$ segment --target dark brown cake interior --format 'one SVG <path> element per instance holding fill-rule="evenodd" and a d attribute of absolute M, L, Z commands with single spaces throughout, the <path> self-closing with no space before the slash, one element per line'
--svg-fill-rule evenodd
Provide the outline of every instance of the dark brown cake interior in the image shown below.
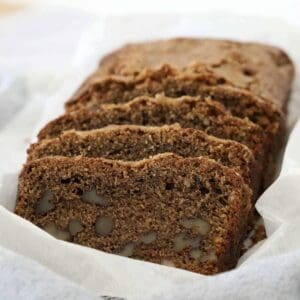
<path fill-rule="evenodd" d="M 72 129 L 79 130 L 86 130 L 99 128 L 114 124 L 120 125 L 125 124 L 160 126 L 177 123 L 184 128 L 193 128 L 202 130 L 211 135 L 221 138 L 234 140 L 246 145 L 252 150 L 258 159 L 264 151 L 264 144 L 265 140 L 263 130 L 258 126 L 247 120 L 237 118 L 230 115 L 222 105 L 211 100 L 199 101 L 195 97 L 184 96 L 175 100 L 160 95 L 155 98 L 144 96 L 122 105 L 103 105 L 95 111 L 84 109 L 74 113 L 65 115 L 49 123 L 39 134 L 40 139 L 58 136 L 61 132 Z"/>
<path fill-rule="evenodd" d="M 38 159 L 26 165 L 20 177 L 19 192 L 16 213 L 38 225 L 60 238 L 108 252 L 159 263 L 172 263 L 178 267 L 206 274 L 210 274 L 229 269 L 235 265 L 238 258 L 241 238 L 245 234 L 247 217 L 250 210 L 250 191 L 237 173 L 211 160 L 204 158 L 183 158 L 170 154 L 164 154 L 144 161 L 125 163 L 97 158 L 69 158 L 55 157 Z"/>

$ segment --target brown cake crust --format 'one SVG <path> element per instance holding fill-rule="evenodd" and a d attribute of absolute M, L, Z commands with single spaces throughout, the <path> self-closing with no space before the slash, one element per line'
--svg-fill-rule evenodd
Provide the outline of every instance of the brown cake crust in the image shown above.
<path fill-rule="evenodd" d="M 245 234 L 247 218 L 251 209 L 251 193 L 241 176 L 232 170 L 206 158 L 183 158 L 170 154 L 162 154 L 149 159 L 137 162 L 124 162 L 95 158 L 79 157 L 75 158 L 57 157 L 49 157 L 35 160 L 25 165 L 20 177 L 16 209 L 16 213 L 39 226 L 50 230 L 64 239 L 111 253 L 119 253 L 139 259 L 160 263 L 164 260 L 170 261 L 177 267 L 205 274 L 212 274 L 235 267 L 241 247 L 240 241 Z M 101 205 L 85 201 L 87 195 L 93 188 L 101 199 L 108 202 Z M 47 197 L 47 211 L 41 211 L 40 204 Z M 201 222 L 200 226 L 195 226 L 194 221 Z"/>
<path fill-rule="evenodd" d="M 190 128 L 182 128 L 178 124 L 174 125 L 158 127 L 130 125 L 113 125 L 99 129 L 84 131 L 66 131 L 57 138 L 42 140 L 32 145 L 28 150 L 28 161 L 37 159 L 48 156 L 63 156 L 72 157 L 76 156 L 95 157 L 101 157 L 111 159 L 130 161 L 141 160 L 162 153 L 171 152 L 183 157 L 193 157 L 206 156 L 224 165 L 233 169 L 242 175 L 246 183 L 250 185 L 254 193 L 254 201 L 257 197 L 260 182 L 259 184 L 255 175 L 258 166 L 252 152 L 248 147 L 234 141 L 221 139 L 208 135 L 203 131 Z"/>
<path fill-rule="evenodd" d="M 248 90 L 253 94 L 272 101 L 276 103 L 281 107 L 285 107 L 289 96 L 292 81 L 294 74 L 294 67 L 288 55 L 279 48 L 256 43 L 244 43 L 225 40 L 209 39 L 178 38 L 176 39 L 163 40 L 132 44 L 128 44 L 104 57 L 100 63 L 99 69 L 99 73 L 105 75 L 133 75 L 135 76 L 145 69 L 155 69 L 159 68 L 164 64 L 168 64 L 179 70 L 187 70 L 198 73 L 205 72 L 210 72 L 221 78 L 233 86 Z"/>

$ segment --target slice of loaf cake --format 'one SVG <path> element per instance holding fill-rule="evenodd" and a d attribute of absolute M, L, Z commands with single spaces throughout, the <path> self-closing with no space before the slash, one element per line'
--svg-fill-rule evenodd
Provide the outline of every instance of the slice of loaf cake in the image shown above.
<path fill-rule="evenodd" d="M 219 103 L 209 100 L 200 101 L 195 97 L 184 96 L 176 99 L 173 99 L 162 96 L 152 97 L 143 96 L 124 104 L 113 104 L 103 105 L 96 110 L 83 109 L 69 114 L 66 114 L 47 124 L 38 135 L 39 139 L 54 137 L 59 135 L 64 131 L 72 129 L 79 130 L 87 130 L 101 128 L 112 124 L 119 125 L 129 124 L 142 125 L 160 126 L 177 123 L 184 128 L 193 128 L 202 130 L 211 135 L 221 138 L 234 140 L 246 145 L 253 151 L 257 159 L 264 155 L 264 150 L 265 136 L 261 127 L 248 120 L 234 117 Z"/>
<path fill-rule="evenodd" d="M 152 158 L 136 162 L 125 162 L 94 158 L 79 157 L 75 158 L 59 157 L 48 157 L 35 160 L 26 164 L 20 176 L 16 209 L 16 213 L 48 231 L 56 237 L 108 252 L 156 263 L 166 264 L 205 274 L 212 274 L 235 267 L 241 248 L 241 241 L 245 234 L 246 224 L 251 207 L 251 192 L 238 173 L 208 158 L 184 158 L 171 154 L 161 154 Z"/>
<path fill-rule="evenodd" d="M 294 67 L 289 57 L 282 50 L 278 48 L 256 43 L 244 43 L 225 40 L 179 38 L 175 39 L 163 40 L 140 43 L 126 45 L 112 53 L 109 54 L 101 61 L 98 73 L 106 75 L 112 74 L 123 75 L 136 75 L 146 69 L 155 69 L 160 68 L 163 64 L 168 64 L 182 71 L 187 70 L 197 73 L 206 72 L 210 72 L 222 79 L 227 83 L 233 86 L 248 90 L 253 94 L 270 100 L 276 103 L 281 107 L 285 107 L 289 94 L 294 73 Z"/>
<path fill-rule="evenodd" d="M 226 166 L 230 167 L 242 175 L 246 183 L 251 186 L 256 198 L 259 186 L 258 178 L 255 174 L 257 169 L 256 161 L 251 150 L 247 147 L 234 141 L 221 139 L 208 135 L 202 131 L 189 128 L 185 129 L 177 125 L 157 127 L 130 125 L 114 125 L 98 129 L 87 131 L 67 131 L 57 138 L 40 140 L 42 141 L 32 145 L 28 151 L 28 160 L 33 160 L 48 156 L 63 156 L 72 157 L 76 156 L 95 157 L 101 157 L 118 160 L 133 161 L 145 159 L 157 154 L 169 152 L 174 153 L 183 157 L 193 157 L 206 156 Z"/>

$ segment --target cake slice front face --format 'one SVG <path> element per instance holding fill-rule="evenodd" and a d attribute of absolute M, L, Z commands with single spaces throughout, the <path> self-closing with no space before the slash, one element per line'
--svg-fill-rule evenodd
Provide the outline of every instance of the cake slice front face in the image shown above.
<path fill-rule="evenodd" d="M 232 170 L 212 160 L 205 158 L 184 158 L 171 154 L 161 154 L 149 159 L 136 162 L 125 162 L 94 158 L 79 157 L 75 158 L 57 157 L 48 157 L 35 160 L 26 164 L 20 176 L 16 209 L 16 213 L 44 229 L 58 238 L 101 250 L 107 252 L 161 264 L 165 264 L 204 274 L 213 274 L 235 267 L 240 253 L 241 241 L 245 234 L 247 219 L 251 210 L 251 193 L 241 176 Z"/>

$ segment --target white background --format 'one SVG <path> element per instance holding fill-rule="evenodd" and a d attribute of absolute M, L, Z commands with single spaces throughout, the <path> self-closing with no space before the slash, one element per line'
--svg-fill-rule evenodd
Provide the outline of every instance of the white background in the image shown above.
<path fill-rule="evenodd" d="M 181 0 L 83 0 L 40 0 L 32 1 L 8 0 L 5 2 L 14 3 L 27 3 L 61 5 L 79 8 L 94 13 L 122 13 L 145 12 L 149 13 L 154 12 L 202 12 L 215 10 L 233 13 L 267 16 L 279 17 L 291 22 L 300 24 L 300 0 L 253 0 L 249 1 L 237 0 Z"/>

